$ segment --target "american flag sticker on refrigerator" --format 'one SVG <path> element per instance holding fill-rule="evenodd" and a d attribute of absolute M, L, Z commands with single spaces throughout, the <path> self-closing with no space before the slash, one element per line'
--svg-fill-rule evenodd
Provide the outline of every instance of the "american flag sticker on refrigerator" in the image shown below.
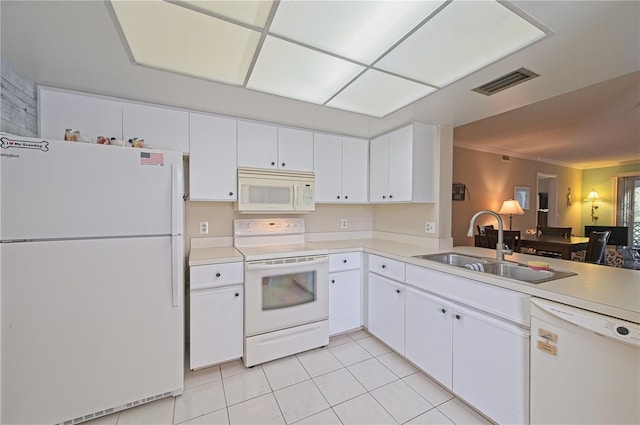
<path fill-rule="evenodd" d="M 164 166 L 164 153 L 140 152 L 140 165 L 157 165 Z"/>

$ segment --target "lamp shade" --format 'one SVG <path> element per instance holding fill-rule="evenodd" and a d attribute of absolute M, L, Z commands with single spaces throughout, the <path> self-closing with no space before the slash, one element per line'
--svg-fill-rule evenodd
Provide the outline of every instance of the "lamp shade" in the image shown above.
<path fill-rule="evenodd" d="M 600 199 L 598 194 L 595 190 L 595 188 L 592 189 L 592 190 L 585 199 L 585 201 L 594 201 Z"/>
<path fill-rule="evenodd" d="M 513 199 L 509 200 L 505 200 L 502 205 L 497 214 L 514 215 L 523 215 L 524 211 L 521 207 L 519 201 Z"/>

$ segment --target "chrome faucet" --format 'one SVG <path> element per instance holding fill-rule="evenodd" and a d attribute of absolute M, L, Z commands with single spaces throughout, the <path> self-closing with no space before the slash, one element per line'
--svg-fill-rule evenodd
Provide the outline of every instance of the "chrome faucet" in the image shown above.
<path fill-rule="evenodd" d="M 474 214 L 471 219 L 469 229 L 467 235 L 469 237 L 473 237 L 474 233 L 474 227 L 475 221 L 480 215 L 484 214 L 488 214 L 492 215 L 497 219 L 498 223 L 498 239 L 496 247 L 496 258 L 498 262 L 504 262 L 504 255 L 508 255 L 513 254 L 513 250 L 509 249 L 504 243 L 503 234 L 503 221 L 501 217 L 496 212 L 489 210 L 481 210 Z"/>

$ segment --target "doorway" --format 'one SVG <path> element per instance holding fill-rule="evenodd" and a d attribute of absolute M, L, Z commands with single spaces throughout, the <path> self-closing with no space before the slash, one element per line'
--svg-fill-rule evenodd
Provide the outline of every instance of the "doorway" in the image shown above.
<path fill-rule="evenodd" d="M 557 175 L 552 174 L 538 173 L 537 176 L 537 226 L 548 226 L 553 227 L 557 226 L 558 217 L 557 210 Z"/>

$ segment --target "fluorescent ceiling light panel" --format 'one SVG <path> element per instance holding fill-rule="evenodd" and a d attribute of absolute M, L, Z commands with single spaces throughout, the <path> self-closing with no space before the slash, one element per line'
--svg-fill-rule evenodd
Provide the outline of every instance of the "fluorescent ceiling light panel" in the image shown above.
<path fill-rule="evenodd" d="M 165 2 L 129 1 L 112 1 L 111 3 L 129 46 L 135 62 L 152 67 L 240 86 L 244 81 L 260 38 L 260 33 L 221 20 L 189 9 Z"/>
<path fill-rule="evenodd" d="M 362 66 L 295 44 L 274 37 L 268 36 L 266 38 L 247 84 L 247 88 L 319 104 L 323 103 L 364 69 Z"/>
<path fill-rule="evenodd" d="M 190 6 L 246 24 L 263 28 L 268 18 L 273 2 L 272 0 L 255 0 L 229 1 L 189 0 L 185 0 L 180 2 Z"/>
<path fill-rule="evenodd" d="M 327 106 L 378 117 L 382 117 L 415 101 L 435 91 L 434 88 L 418 83 L 375 70 L 368 70 L 329 102 Z"/>
<path fill-rule="evenodd" d="M 365 64 L 370 64 L 410 31 L 443 3 L 443 1 L 297 1 L 281 0 L 270 27 L 270 32 Z"/>
<path fill-rule="evenodd" d="M 544 32 L 497 2 L 483 0 L 479 1 L 455 1 L 451 3 L 376 64 L 375 67 L 412 78 L 439 87 L 443 87 L 538 40 L 545 36 Z"/>

